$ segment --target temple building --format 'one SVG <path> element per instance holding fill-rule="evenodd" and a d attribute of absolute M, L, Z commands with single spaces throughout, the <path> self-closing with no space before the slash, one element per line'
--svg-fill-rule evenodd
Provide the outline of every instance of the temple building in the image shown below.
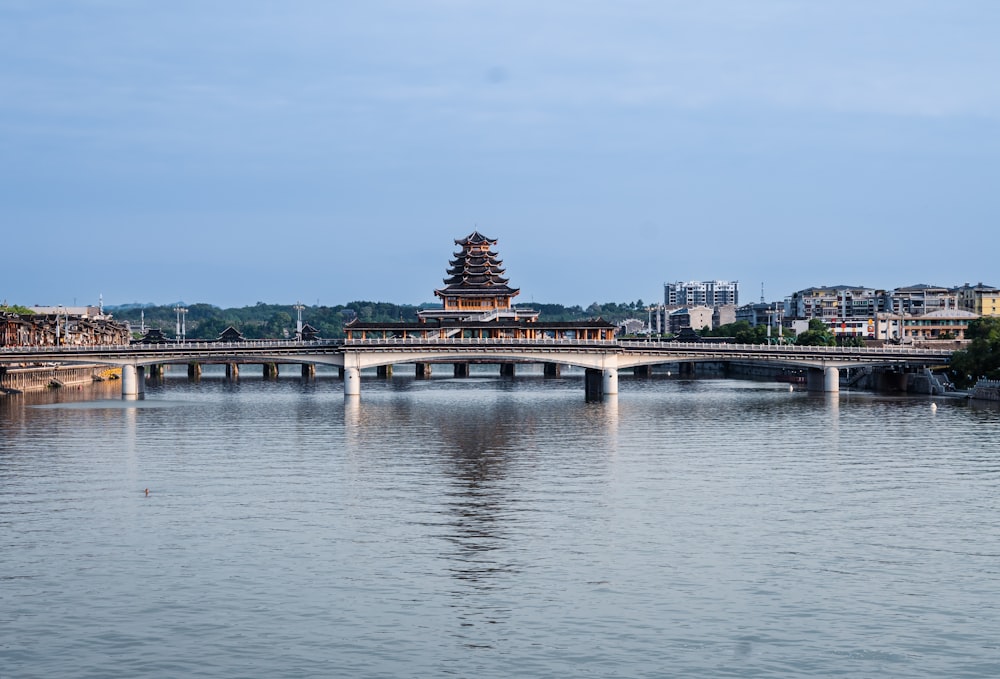
<path fill-rule="evenodd" d="M 513 307 L 512 301 L 521 291 L 508 286 L 509 279 L 502 276 L 505 272 L 497 253 L 491 249 L 498 242 L 475 231 L 467 237 L 454 240 L 462 249 L 454 254 L 447 271 L 448 278 L 444 279 L 445 287 L 434 291 L 434 295 L 442 300 L 443 309 L 422 311 L 417 314 L 423 320 L 437 320 L 490 321 L 498 319 L 523 319 L 532 323 L 538 318 L 538 312 L 531 310 L 519 311 Z"/>
<path fill-rule="evenodd" d="M 453 241 L 461 248 L 449 262 L 444 287 L 434 290 L 434 295 L 442 301 L 442 308 L 418 311 L 418 322 L 380 323 L 360 322 L 356 318 L 344 326 L 347 340 L 392 339 L 494 339 L 613 340 L 616 326 L 601 319 L 583 321 L 542 323 L 538 321 L 539 312 L 531 309 L 518 309 L 513 304 L 513 299 L 520 293 L 519 289 L 510 287 L 502 262 L 494 248 L 498 241 L 474 231 L 470 236 Z"/>

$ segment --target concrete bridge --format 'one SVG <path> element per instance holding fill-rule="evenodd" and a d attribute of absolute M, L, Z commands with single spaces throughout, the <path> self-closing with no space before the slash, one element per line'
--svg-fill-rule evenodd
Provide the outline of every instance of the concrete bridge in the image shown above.
<path fill-rule="evenodd" d="M 225 364 L 234 368 L 241 364 L 302 364 L 305 370 L 321 364 L 343 368 L 345 396 L 361 394 L 361 370 L 410 363 L 425 367 L 437 363 L 467 364 L 472 363 L 543 363 L 548 367 L 571 366 L 587 369 L 589 378 L 599 378 L 601 394 L 618 394 L 618 370 L 673 363 L 736 362 L 806 370 L 809 390 L 832 392 L 839 391 L 839 370 L 846 367 L 898 367 L 902 369 L 945 365 L 950 361 L 952 351 L 891 346 L 875 348 L 727 344 L 719 343 L 531 339 L 398 339 L 290 341 L 189 342 L 96 346 L 20 347 L 0 349 L 0 364 L 42 363 L 101 364 L 122 368 L 122 398 L 134 398 L 142 393 L 146 367 L 168 364 Z"/>

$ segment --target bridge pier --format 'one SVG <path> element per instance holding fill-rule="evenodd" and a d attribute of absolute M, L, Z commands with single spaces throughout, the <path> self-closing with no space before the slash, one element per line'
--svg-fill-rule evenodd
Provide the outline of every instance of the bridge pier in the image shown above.
<path fill-rule="evenodd" d="M 432 372 L 432 364 L 428 363 L 421 363 L 419 362 L 415 364 L 415 375 L 416 379 L 430 379 Z"/>
<path fill-rule="evenodd" d="M 515 372 L 516 372 L 514 363 L 500 363 L 500 377 L 508 377 L 512 378 L 515 377 Z"/>
<path fill-rule="evenodd" d="M 232 380 L 236 380 L 239 376 L 239 365 L 236 363 L 226 363 L 226 378 Z"/>
<path fill-rule="evenodd" d="M 315 379 L 316 373 L 316 364 L 301 364 L 301 374 L 302 378 L 309 380 Z"/>
<path fill-rule="evenodd" d="M 454 377 L 459 378 L 465 378 L 469 377 L 469 363 L 453 363 Z"/>
<path fill-rule="evenodd" d="M 196 381 L 200 380 L 202 373 L 202 367 L 200 363 L 192 362 L 187 365 L 187 375 L 189 380 Z"/>
<path fill-rule="evenodd" d="M 839 369 L 835 367 L 826 367 L 824 368 L 811 368 L 807 370 L 807 390 L 812 391 L 820 391 L 828 393 L 839 393 Z"/>
<path fill-rule="evenodd" d="M 604 395 L 616 395 L 619 393 L 618 388 L 618 372 L 616 368 L 607 368 L 603 370 L 602 377 L 602 389 Z"/>
<path fill-rule="evenodd" d="M 122 385 L 122 399 L 127 400 L 137 400 L 144 392 L 144 384 L 145 368 L 127 364 L 122 366 L 122 373 L 121 377 Z"/>
<path fill-rule="evenodd" d="M 277 363 L 263 363 L 262 366 L 263 378 L 266 380 L 272 380 L 277 379 L 279 374 L 278 367 Z"/>
<path fill-rule="evenodd" d="M 165 370 L 165 366 L 162 364 L 151 364 L 153 365 L 146 366 L 147 370 L 147 378 L 155 380 L 162 380 L 164 376 Z"/>
<path fill-rule="evenodd" d="M 635 366 L 632 370 L 634 377 L 650 378 L 652 374 L 652 365 L 646 365 L 644 366 Z"/>
<path fill-rule="evenodd" d="M 346 367 L 344 370 L 344 390 L 345 396 L 359 396 L 361 386 L 360 371 L 358 368 L 350 367 Z"/>
<path fill-rule="evenodd" d="M 391 364 L 387 365 L 377 366 L 377 378 L 387 379 L 392 377 L 393 371 L 393 366 Z"/>
<path fill-rule="evenodd" d="M 603 400 L 603 378 L 602 371 L 588 367 L 585 371 L 584 383 L 585 389 L 585 402 L 598 402 Z"/>
<path fill-rule="evenodd" d="M 589 402 L 603 401 L 605 397 L 617 397 L 618 391 L 618 373 L 616 368 L 597 369 L 587 368 L 585 374 L 585 400 Z"/>
<path fill-rule="evenodd" d="M 561 365 L 557 363 L 544 363 L 543 373 L 545 377 L 556 378 L 560 377 L 561 373 Z"/>

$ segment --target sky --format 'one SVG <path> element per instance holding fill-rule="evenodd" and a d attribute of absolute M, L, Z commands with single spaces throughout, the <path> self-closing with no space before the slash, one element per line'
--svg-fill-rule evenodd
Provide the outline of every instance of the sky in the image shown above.
<path fill-rule="evenodd" d="M 780 299 L 809 286 L 848 284 L 884 289 L 915 284 L 1000 283 L 1000 3 L 995 0 L 782 0 L 477 2 L 450 0 L 340 2 L 1 0 L 0 22 L 0 301 L 28 305 L 204 302 L 224 307 L 269 303 L 340 304 L 359 299 L 414 304 L 433 301 L 459 239 L 476 229 L 494 239 L 520 303 L 661 302 L 664 281 L 739 280 L 742 302 Z"/>

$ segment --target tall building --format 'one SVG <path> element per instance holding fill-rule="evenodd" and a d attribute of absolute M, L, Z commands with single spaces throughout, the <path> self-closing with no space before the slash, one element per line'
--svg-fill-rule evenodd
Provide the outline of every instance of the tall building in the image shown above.
<path fill-rule="evenodd" d="M 733 305 L 738 306 L 738 281 L 731 281 L 713 280 L 715 281 L 698 281 L 668 283 L 664 283 L 664 304 L 668 306 L 702 306 L 715 307 L 727 305 Z"/>

